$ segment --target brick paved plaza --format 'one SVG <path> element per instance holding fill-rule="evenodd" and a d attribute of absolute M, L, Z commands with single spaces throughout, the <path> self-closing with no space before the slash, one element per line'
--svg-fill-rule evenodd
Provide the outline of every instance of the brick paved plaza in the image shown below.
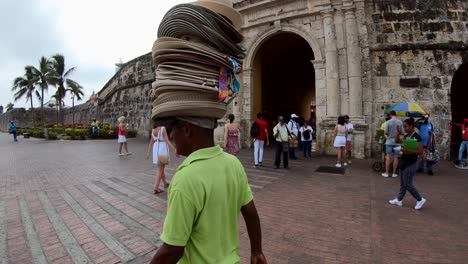
<path fill-rule="evenodd" d="M 455 170 L 449 162 L 442 162 L 435 169 L 436 176 L 418 175 L 415 181 L 422 194 L 429 201 L 421 211 L 413 210 L 414 200 L 408 195 L 403 208 L 387 205 L 387 199 L 395 197 L 400 180 L 384 178 L 371 170 L 372 159 L 353 162 L 344 175 L 327 174 L 314 172 L 319 165 L 333 165 L 333 157 L 315 157 L 291 162 L 292 170 L 274 170 L 271 150 L 266 153 L 266 168 L 254 169 L 250 150 L 243 150 L 239 156 L 245 166 L 262 222 L 264 249 L 270 263 L 468 263 L 468 171 Z M 161 243 L 159 239 L 166 211 L 166 193 L 158 196 L 152 194 L 155 170 L 150 161 L 145 160 L 146 141 L 139 139 L 129 140 L 129 148 L 135 155 L 117 157 L 117 141 L 48 141 L 22 138 L 15 144 L 7 134 L 0 134 L 0 263 L 147 263 Z M 244 263 L 248 263 L 249 243 L 243 222 L 241 220 L 241 255 Z M 180 158 L 166 170 L 171 178 Z"/>

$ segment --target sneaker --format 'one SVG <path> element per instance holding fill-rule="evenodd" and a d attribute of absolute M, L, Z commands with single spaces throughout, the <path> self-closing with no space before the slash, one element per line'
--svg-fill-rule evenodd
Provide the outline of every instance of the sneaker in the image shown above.
<path fill-rule="evenodd" d="M 389 200 L 389 203 L 393 205 L 397 205 L 401 207 L 403 205 L 402 201 L 398 200 L 398 198 L 396 198 L 392 200 Z"/>
<path fill-rule="evenodd" d="M 417 202 L 414 208 L 417 210 L 421 209 L 425 203 L 426 201 L 425 197 L 424 199 L 423 197 L 421 200 Z"/>
<path fill-rule="evenodd" d="M 396 173 L 392 174 L 393 179 L 394 178 L 398 177 L 398 174 L 394 174 Z"/>
<path fill-rule="evenodd" d="M 389 177 L 388 173 L 382 173 L 382 176 L 385 177 Z"/>
<path fill-rule="evenodd" d="M 348 164 L 352 164 L 352 161 L 350 160 L 348 160 Z"/>
<path fill-rule="evenodd" d="M 336 166 L 337 167 L 339 168 L 342 167 L 341 163 L 337 163 Z"/>
<path fill-rule="evenodd" d="M 342 165 L 344 166 L 347 166 L 348 164 L 346 162 Z"/>
<path fill-rule="evenodd" d="M 258 165 L 255 165 L 252 167 L 257 168 L 258 168 Z"/>
<path fill-rule="evenodd" d="M 262 162 L 259 162 L 259 166 L 263 167 L 264 166 Z"/>
<path fill-rule="evenodd" d="M 127 152 L 126 155 L 132 155 L 132 152 Z"/>
<path fill-rule="evenodd" d="M 124 156 L 126 154 L 121 153 L 117 154 L 120 156 Z"/>

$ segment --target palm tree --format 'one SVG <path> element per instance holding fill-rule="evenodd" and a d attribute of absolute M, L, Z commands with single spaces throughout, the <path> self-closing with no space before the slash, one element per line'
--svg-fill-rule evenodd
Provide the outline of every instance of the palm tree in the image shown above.
<path fill-rule="evenodd" d="M 67 87 L 66 91 L 70 92 L 72 100 L 72 124 L 74 128 L 75 118 L 75 112 L 74 105 L 75 97 L 77 101 L 82 100 L 82 96 L 84 96 L 84 94 L 82 90 L 84 88 L 75 82 L 69 79 L 68 79 L 66 85 L 67 83 Z"/>
<path fill-rule="evenodd" d="M 57 88 L 57 95 L 60 100 L 59 107 L 60 114 L 62 114 L 62 101 L 65 96 L 67 89 L 66 91 L 65 85 L 70 85 L 68 84 L 73 83 L 77 86 L 81 86 L 79 84 L 69 78 L 70 74 L 77 68 L 73 67 L 67 70 L 65 66 L 65 60 L 64 56 L 60 54 L 55 54 L 57 55 L 52 56 L 52 67 L 54 76 L 52 82 Z M 61 117 L 63 129 L 64 127 L 64 121 Z"/>
<path fill-rule="evenodd" d="M 10 104 L 9 102 L 6 106 L 6 112 L 10 111 L 14 108 L 14 104 L 10 102 Z"/>
<path fill-rule="evenodd" d="M 46 122 L 45 118 L 44 109 L 44 94 L 48 89 L 49 83 L 50 85 L 53 81 L 53 77 L 54 77 L 52 69 L 52 62 L 48 59 L 45 57 L 43 55 L 39 61 L 39 69 L 33 66 L 27 66 L 30 70 L 34 76 L 37 81 L 36 84 L 39 85 L 41 93 L 41 118 L 43 127 L 45 127 L 45 122 Z"/>
<path fill-rule="evenodd" d="M 12 91 L 17 91 L 14 95 L 14 100 L 17 101 L 25 96 L 27 102 L 29 101 L 31 105 L 31 109 L 32 115 L 33 126 L 35 126 L 34 110 L 33 103 L 33 96 L 36 95 L 40 99 L 41 97 L 39 93 L 36 89 L 35 85 L 36 80 L 30 68 L 25 67 L 25 75 L 15 78 L 13 84 Z"/>

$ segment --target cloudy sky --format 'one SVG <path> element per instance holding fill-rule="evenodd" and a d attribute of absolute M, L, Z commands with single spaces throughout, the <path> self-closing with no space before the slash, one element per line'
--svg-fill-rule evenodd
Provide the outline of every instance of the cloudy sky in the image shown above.
<path fill-rule="evenodd" d="M 86 100 L 93 91 L 98 92 L 103 86 L 115 73 L 115 63 L 121 60 L 125 62 L 150 51 L 156 36 L 158 25 L 166 11 L 174 5 L 183 2 L 192 2 L 188 0 L 36 0 L 0 0 L 0 105 L 6 106 L 11 101 L 18 107 L 30 106 L 24 99 L 14 102 L 11 90 L 13 79 L 24 74 L 24 66 L 31 65 L 38 67 L 38 62 L 41 56 L 50 56 L 57 53 L 63 54 L 66 59 L 66 68 L 78 67 L 71 77 L 83 86 Z M 50 86 L 47 101 L 56 89 Z M 40 103 L 34 100 L 35 107 Z"/>

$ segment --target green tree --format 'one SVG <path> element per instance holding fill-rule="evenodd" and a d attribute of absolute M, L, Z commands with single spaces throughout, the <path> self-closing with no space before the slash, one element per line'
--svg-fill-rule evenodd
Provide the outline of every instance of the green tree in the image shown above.
<path fill-rule="evenodd" d="M 6 112 L 10 111 L 14 108 L 14 104 L 10 102 L 10 104 L 9 102 L 6 106 Z"/>
<path fill-rule="evenodd" d="M 42 98 L 41 97 L 35 86 L 35 82 L 37 81 L 32 73 L 31 69 L 25 66 L 25 75 L 15 78 L 13 84 L 12 91 L 16 92 L 14 95 L 14 100 L 17 101 L 25 97 L 27 102 L 29 101 L 31 105 L 32 118 L 33 126 L 35 126 L 33 98 L 35 94 L 38 99 Z"/>
<path fill-rule="evenodd" d="M 65 62 L 65 58 L 62 54 L 57 54 L 52 57 L 52 67 L 54 75 L 52 82 L 52 84 L 56 86 L 57 90 L 57 96 L 60 102 L 58 105 L 59 106 L 60 118 L 62 122 L 62 125 L 65 130 L 64 125 L 63 115 L 62 111 L 63 105 L 62 103 L 67 91 L 65 85 L 69 86 L 72 82 L 75 86 L 81 86 L 76 82 L 68 77 L 75 71 L 75 67 L 69 68 L 71 69 L 66 70 Z"/>
<path fill-rule="evenodd" d="M 82 96 L 84 96 L 83 89 L 83 87 L 76 83 L 68 79 L 67 82 L 67 87 L 66 91 L 67 91 L 71 94 L 72 104 L 72 116 L 73 114 L 72 121 L 73 126 L 74 128 L 75 118 L 75 110 L 74 105 L 75 97 L 77 101 L 78 101 L 82 100 Z"/>
<path fill-rule="evenodd" d="M 45 128 L 45 122 L 46 122 L 45 118 L 44 107 L 44 93 L 47 92 L 49 84 L 52 84 L 54 79 L 54 73 L 52 69 L 52 62 L 48 59 L 46 57 L 42 56 L 39 61 L 39 68 L 32 66 L 26 66 L 32 73 L 36 81 L 36 85 L 40 86 L 41 100 L 41 116 L 42 124 Z"/>

